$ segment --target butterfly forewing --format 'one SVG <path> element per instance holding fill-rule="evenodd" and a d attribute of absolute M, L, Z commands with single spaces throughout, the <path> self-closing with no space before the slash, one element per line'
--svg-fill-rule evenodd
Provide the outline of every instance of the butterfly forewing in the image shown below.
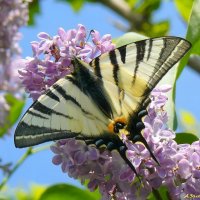
<path fill-rule="evenodd" d="M 180 59 L 188 50 L 191 46 L 189 42 L 181 38 L 175 37 L 164 37 L 160 38 L 153 38 L 132 43 L 118 48 L 108 53 L 104 54 L 93 60 L 90 64 L 94 69 L 94 72 L 96 75 L 104 80 L 110 81 L 115 84 L 120 88 L 131 94 L 135 97 L 146 97 L 149 93 L 166 73 L 173 65 L 177 63 Z"/>
<path fill-rule="evenodd" d="M 96 137 L 96 135 L 100 135 L 107 129 L 108 119 L 87 95 L 83 93 L 81 89 L 71 81 L 70 76 L 66 76 L 55 83 L 50 89 L 35 102 L 33 104 L 25 114 L 18 125 L 15 134 L 15 145 L 18 147 L 24 147 L 42 143 L 42 142 L 61 139 L 66 138 L 79 136 L 88 137 Z"/>

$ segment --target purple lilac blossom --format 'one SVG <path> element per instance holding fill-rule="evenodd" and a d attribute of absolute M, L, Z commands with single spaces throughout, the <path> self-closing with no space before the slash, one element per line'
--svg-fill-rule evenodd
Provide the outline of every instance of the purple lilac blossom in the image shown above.
<path fill-rule="evenodd" d="M 71 60 L 75 56 L 88 63 L 93 59 L 99 55 L 106 52 L 111 51 L 115 47 L 111 40 L 111 35 L 107 34 L 101 38 L 99 32 L 95 31 L 95 30 L 91 32 L 91 36 L 92 42 L 88 42 L 86 39 L 87 37 L 87 33 L 86 29 L 83 25 L 79 24 L 77 29 L 73 29 L 66 31 L 62 28 L 58 28 L 58 34 L 52 37 L 49 34 L 42 32 L 38 34 L 39 41 L 35 41 L 31 42 L 33 53 L 33 57 L 29 57 L 21 61 L 22 70 L 19 70 L 20 77 L 27 93 L 35 100 L 49 88 L 53 84 L 59 79 L 72 72 Z"/>
<path fill-rule="evenodd" d="M 145 127 L 143 134 L 155 156 L 159 162 L 160 166 L 151 158 L 149 153 L 142 143 L 137 143 L 135 144 L 123 137 L 124 142 L 128 148 L 126 155 L 133 165 L 140 176 L 141 182 L 139 181 L 134 173 L 115 150 L 111 152 L 103 148 L 98 149 L 94 146 L 87 146 L 83 141 L 75 140 L 74 138 L 61 140 L 52 145 L 51 149 L 55 155 L 52 160 L 55 165 L 61 165 L 62 171 L 72 177 L 81 180 L 82 183 L 89 180 L 88 187 L 91 191 L 93 191 L 98 188 L 104 200 L 110 199 L 113 197 L 118 200 L 146 199 L 148 195 L 152 192 L 152 188 L 157 189 L 162 185 L 166 186 L 169 193 L 170 198 L 174 200 L 184 197 L 189 194 L 198 195 L 200 190 L 200 140 L 190 144 L 179 145 L 173 140 L 175 137 L 175 133 L 167 127 L 168 118 L 167 113 L 164 109 L 167 100 L 166 93 L 172 88 L 165 84 L 164 86 L 156 87 L 151 93 L 151 102 L 148 109 L 148 114 L 144 120 Z"/>
<path fill-rule="evenodd" d="M 0 68 L 1 66 L 0 75 L 0 90 L 12 90 L 13 85 L 12 83 L 15 82 L 19 81 L 18 77 L 16 75 L 16 70 L 15 69 L 17 65 L 13 65 L 18 58 L 21 53 L 21 50 L 19 46 L 18 42 L 21 38 L 21 34 L 18 32 L 20 27 L 27 24 L 28 18 L 28 7 L 27 3 L 22 3 L 25 1 L 19 0 L 4 0 L 0 2 L 1 11 L 0 14 L 0 28 L 1 32 L 0 37 Z M 13 74 L 13 70 L 15 71 Z"/>
<path fill-rule="evenodd" d="M 26 2 L 22 0 L 0 0 L 0 30 L 1 30 L 0 37 L 0 108 L 0 128 L 6 123 L 6 117 L 9 111 L 9 107 L 5 99 L 5 94 L 10 93 L 14 95 L 18 98 L 22 98 L 22 93 L 23 95 L 22 88 L 18 74 L 18 66 L 17 62 L 21 54 L 21 50 L 18 43 L 21 38 L 21 34 L 19 32 L 19 28 L 27 24 L 28 18 L 28 1 Z"/>

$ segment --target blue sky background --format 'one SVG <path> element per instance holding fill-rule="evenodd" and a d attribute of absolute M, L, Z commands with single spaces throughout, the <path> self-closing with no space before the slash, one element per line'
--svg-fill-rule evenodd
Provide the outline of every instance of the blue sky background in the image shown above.
<path fill-rule="evenodd" d="M 74 13 L 68 4 L 53 0 L 43 0 L 41 3 L 41 15 L 36 17 L 36 25 L 33 27 L 27 27 L 21 29 L 23 36 L 21 43 L 21 47 L 23 51 L 23 57 L 30 56 L 33 54 L 29 43 L 34 40 L 37 40 L 37 34 L 42 31 L 54 35 L 56 34 L 59 27 L 66 29 L 76 28 L 77 24 L 80 23 L 86 26 L 88 30 L 95 29 L 99 31 L 101 35 L 109 33 L 115 38 L 120 36 L 124 33 L 115 28 L 111 23 L 112 20 L 118 20 L 125 23 L 124 20 L 109 9 L 100 4 L 86 4 L 80 12 Z M 53 165 L 51 161 L 53 154 L 49 149 L 29 157 L 21 167 L 15 173 L 8 183 L 10 187 L 22 186 L 27 189 L 31 183 L 46 184 L 51 184 L 63 182 L 71 183 L 80 186 L 79 182 L 70 178 L 65 174 L 63 174 L 59 166 Z M 198 120 L 200 117 L 200 105 L 199 107 L 200 97 L 198 93 L 200 82 L 199 76 L 187 67 L 183 72 L 177 83 L 177 88 L 176 109 L 178 113 L 181 110 L 187 110 L 192 112 Z M 161 7 L 154 17 L 154 21 L 158 21 L 164 19 L 170 19 L 171 23 L 171 30 L 169 35 L 184 37 L 186 33 L 186 26 L 179 15 L 177 14 L 176 9 L 171 1 L 166 1 Z M 14 127 L 11 135 L 7 136 L 2 140 L 0 140 L 0 156 L 3 160 L 4 163 L 10 161 L 14 163 L 22 156 L 26 149 L 16 149 L 14 146 L 13 136 L 15 127 Z M 32 101 L 28 100 L 23 112 L 30 106 L 31 102 Z M 2 174 L 0 174 L 0 181 L 2 178 Z"/>

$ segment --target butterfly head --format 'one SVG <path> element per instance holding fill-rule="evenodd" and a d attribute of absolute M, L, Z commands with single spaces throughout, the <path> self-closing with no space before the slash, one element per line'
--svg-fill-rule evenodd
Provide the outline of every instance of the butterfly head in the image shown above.
<path fill-rule="evenodd" d="M 119 117 L 118 117 L 111 121 L 108 125 L 108 129 L 109 133 L 119 135 L 117 136 L 121 139 L 123 138 L 122 134 L 123 135 L 129 136 L 129 132 L 126 130 L 127 124 L 127 119 L 123 116 Z"/>

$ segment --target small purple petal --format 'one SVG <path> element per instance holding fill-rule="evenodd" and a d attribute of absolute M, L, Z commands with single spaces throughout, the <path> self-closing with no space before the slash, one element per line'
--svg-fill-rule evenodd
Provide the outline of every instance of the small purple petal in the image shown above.
<path fill-rule="evenodd" d="M 75 151 L 74 158 L 74 162 L 78 164 L 76 165 L 82 165 L 86 160 L 86 156 L 85 152 L 77 151 L 76 153 Z"/>
<path fill-rule="evenodd" d="M 169 130 L 164 130 L 160 132 L 160 137 L 162 137 L 164 139 L 174 139 L 175 137 L 175 133 Z"/>
<path fill-rule="evenodd" d="M 154 95 L 159 95 L 159 93 L 163 93 L 161 92 L 166 93 L 172 89 L 172 86 L 170 85 L 164 84 L 166 85 L 162 85 L 153 89 L 151 95 L 156 96 Z"/>
<path fill-rule="evenodd" d="M 48 40 L 52 38 L 49 36 L 50 35 L 44 32 L 41 32 L 36 36 L 40 39 L 47 39 Z"/>
<path fill-rule="evenodd" d="M 94 30 L 95 31 L 91 32 L 92 40 L 95 45 L 97 45 L 100 39 L 100 35 L 98 31 Z"/>
<path fill-rule="evenodd" d="M 33 52 L 33 56 L 39 55 L 38 49 L 39 51 L 39 43 L 40 42 L 34 41 L 32 42 L 31 43 L 32 50 Z"/>
<path fill-rule="evenodd" d="M 178 170 L 179 175 L 184 179 L 188 179 L 191 175 L 191 171 L 190 162 L 189 164 L 188 160 L 184 159 L 182 159 L 178 164 L 179 169 Z"/>
<path fill-rule="evenodd" d="M 121 172 L 121 173 L 119 177 L 120 180 L 123 181 L 128 180 L 130 175 L 130 170 L 128 169 L 129 170 L 126 169 L 122 171 Z"/>
<path fill-rule="evenodd" d="M 65 31 L 61 26 L 58 30 L 58 36 L 60 36 L 60 37 L 63 42 L 66 41 L 67 41 L 67 35 Z"/>
<path fill-rule="evenodd" d="M 61 155 L 57 155 L 55 156 L 54 156 L 52 160 L 53 164 L 58 165 L 60 165 L 61 164 L 63 160 L 62 161 L 62 156 Z"/>
<path fill-rule="evenodd" d="M 88 159 L 91 160 L 98 160 L 99 158 L 99 152 L 96 148 L 92 147 L 90 147 L 88 153 Z"/>
<path fill-rule="evenodd" d="M 91 191 L 97 190 L 96 189 L 98 186 L 98 181 L 95 179 L 93 180 L 88 183 L 88 187 L 90 190 Z"/>
<path fill-rule="evenodd" d="M 109 41 L 109 43 L 112 39 L 111 35 L 109 34 L 107 34 L 103 36 L 101 40 L 102 42 Z"/>

